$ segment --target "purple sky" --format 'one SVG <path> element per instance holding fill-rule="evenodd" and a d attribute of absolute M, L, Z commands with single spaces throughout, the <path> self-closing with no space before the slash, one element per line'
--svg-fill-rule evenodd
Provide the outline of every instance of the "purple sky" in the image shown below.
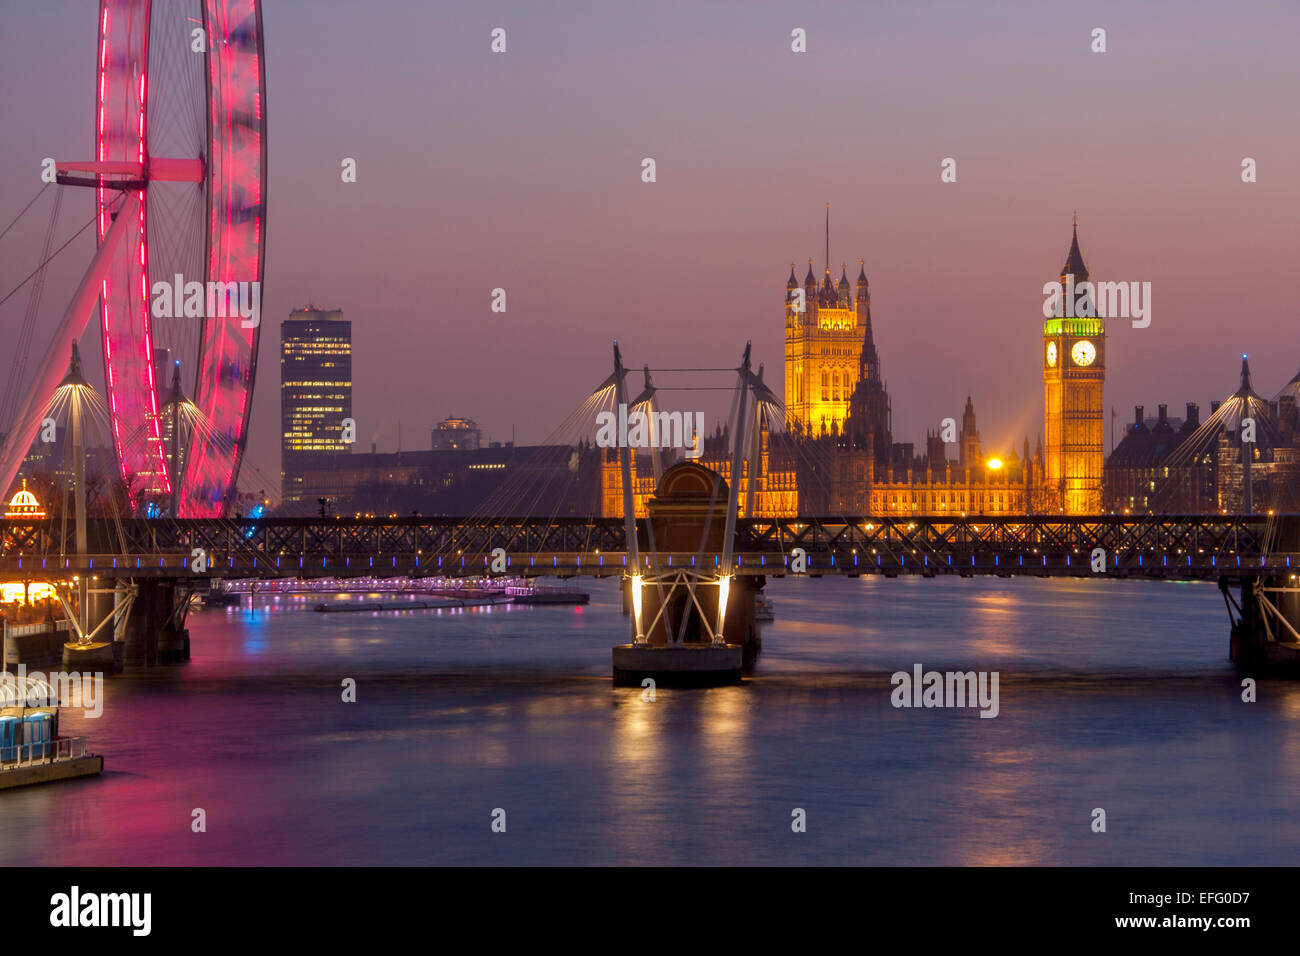
<path fill-rule="evenodd" d="M 1109 324 L 1107 402 L 1127 422 L 1133 403 L 1208 404 L 1234 390 L 1240 352 L 1250 352 L 1257 390 L 1270 397 L 1300 366 L 1295 278 L 1300 249 L 1300 64 L 1294 56 L 1300 13 L 1297 3 L 758 3 L 540 4 L 311 3 L 277 0 L 266 9 L 270 172 L 265 330 L 249 460 L 278 476 L 278 323 L 295 306 L 342 308 L 353 322 L 359 448 L 395 448 L 399 417 L 405 447 L 426 448 L 431 424 L 451 413 L 477 418 L 491 440 L 541 441 L 609 370 L 610 340 L 619 338 L 630 366 L 735 365 L 747 337 L 772 383 L 781 381 L 784 285 L 791 261 L 821 265 L 823 204 L 832 203 L 832 269 L 865 258 L 872 287 L 875 334 L 894 404 L 895 439 L 916 441 L 973 395 L 987 451 L 1041 431 L 1041 288 L 1063 264 L 1076 208 L 1082 249 L 1094 278 L 1153 283 L 1152 325 Z M 94 4 L 0 0 L 0 229 L 35 192 L 40 158 L 90 154 Z M 44 215 L 0 240 L 0 296 L 34 266 Z M 92 249 L 87 240 L 69 249 L 49 276 L 42 321 L 54 323 Z M 61 238 L 90 214 L 90 194 L 71 196 Z M 0 307 L 0 334 L 18 329 L 25 294 Z M 488 52 L 493 26 L 508 30 L 508 53 Z M 1106 28 L 1109 53 L 1089 52 L 1091 28 Z M 341 158 L 357 158 L 358 183 L 340 182 Z M 792 28 L 808 30 L 808 54 L 790 52 Z M 957 159 L 958 182 L 940 183 L 939 161 Z M 492 288 L 507 289 L 508 313 L 489 311 Z M 641 158 L 657 160 L 658 183 L 640 182 Z M 1240 161 L 1257 159 L 1259 182 L 1241 183 Z M 699 408 L 699 397 L 680 395 L 669 407 Z"/>

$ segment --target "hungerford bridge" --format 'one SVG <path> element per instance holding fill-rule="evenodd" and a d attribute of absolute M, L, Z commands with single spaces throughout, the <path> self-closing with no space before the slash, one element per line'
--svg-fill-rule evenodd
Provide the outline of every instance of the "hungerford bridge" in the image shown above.
<path fill-rule="evenodd" d="M 10 518 L 0 522 L 0 580 L 90 583 L 80 613 L 69 587 L 65 601 L 76 634 L 65 656 L 95 654 L 144 663 L 189 655 L 184 623 L 190 595 L 208 589 L 214 579 L 447 576 L 620 576 L 633 640 L 613 650 L 615 678 L 706 682 L 735 679 L 753 660 L 761 643 L 754 602 L 768 575 L 1011 575 L 1218 580 L 1232 623 L 1231 656 L 1247 668 L 1284 670 L 1300 657 L 1300 516 L 1266 515 L 862 517 L 739 518 L 739 487 L 691 460 L 661 472 L 645 518 L 633 518 L 630 449 L 619 448 L 624 494 L 624 518 L 88 518 L 79 536 L 72 521 Z M 737 375 L 736 425 L 752 424 L 777 401 L 750 368 L 748 347 Z M 733 428 L 732 474 L 743 474 L 756 450 L 745 427 Z M 605 383 L 623 404 L 626 373 L 616 344 L 614 373 Z"/>

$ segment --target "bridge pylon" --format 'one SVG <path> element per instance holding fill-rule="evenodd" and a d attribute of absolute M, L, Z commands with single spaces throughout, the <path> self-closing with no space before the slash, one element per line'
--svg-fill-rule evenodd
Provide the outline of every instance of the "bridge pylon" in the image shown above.
<path fill-rule="evenodd" d="M 631 497 L 625 493 L 629 564 L 623 583 L 625 612 L 631 617 L 632 642 L 613 648 L 613 677 L 616 684 L 640 684 L 648 678 L 656 683 L 701 686 L 736 682 L 755 659 L 762 642 L 755 616 L 755 597 L 764 579 L 736 575 L 733 566 L 740 477 L 743 472 L 749 428 L 747 398 L 762 381 L 750 369 L 750 348 L 747 343 L 739 374 L 736 418 L 732 432 L 732 482 L 693 461 L 684 461 L 663 472 L 647 505 L 648 516 L 640 529 L 635 525 Z M 690 565 L 665 563 L 662 555 L 694 553 Z M 619 449 L 626 475 L 632 450 L 623 446 Z M 621 380 L 624 372 L 616 353 L 615 378 Z"/>
<path fill-rule="evenodd" d="M 668 468 L 648 504 L 649 515 L 638 533 L 643 567 L 623 578 L 624 611 L 631 619 L 632 642 L 613 648 L 613 676 L 616 684 L 641 684 L 647 677 L 664 686 L 709 686 L 736 682 L 753 663 L 761 647 L 761 629 L 755 618 L 755 596 L 765 582 L 762 577 L 735 575 L 722 566 L 719 555 L 729 550 L 724 545 L 728 485 L 718 473 L 688 460 Z M 664 565 L 659 559 L 660 553 L 695 553 L 691 564 Z"/>

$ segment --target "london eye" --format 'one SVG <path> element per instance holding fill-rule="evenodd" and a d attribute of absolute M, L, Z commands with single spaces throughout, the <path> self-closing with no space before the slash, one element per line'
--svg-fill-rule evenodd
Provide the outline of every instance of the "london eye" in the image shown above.
<path fill-rule="evenodd" d="M 266 115 L 262 20 L 260 0 L 99 0 L 91 159 L 56 162 L 58 184 L 93 190 L 97 251 L 62 319 L 5 449 L 1 478 L 10 484 L 39 424 L 41 410 L 64 371 L 71 344 L 82 335 L 97 303 L 103 347 L 104 379 L 115 455 L 121 478 L 136 509 L 165 510 L 182 517 L 219 517 L 232 509 L 244 451 L 256 371 L 266 223 Z M 182 404 L 182 381 L 190 394 L 184 439 L 170 432 L 166 407 Z M 176 314 L 169 302 L 200 303 Z"/>

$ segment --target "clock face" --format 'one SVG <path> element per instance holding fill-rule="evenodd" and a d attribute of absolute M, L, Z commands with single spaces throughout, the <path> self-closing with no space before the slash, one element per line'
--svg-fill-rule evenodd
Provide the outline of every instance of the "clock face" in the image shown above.
<path fill-rule="evenodd" d="M 1057 346 L 1055 342 L 1049 342 L 1047 346 L 1046 360 L 1049 367 L 1055 367 L 1057 360 Z"/>
<path fill-rule="evenodd" d="M 1071 356 L 1075 364 L 1079 366 L 1088 366 L 1096 359 L 1096 350 L 1094 345 L 1090 342 L 1086 340 L 1082 340 L 1075 343 L 1071 351 Z"/>

